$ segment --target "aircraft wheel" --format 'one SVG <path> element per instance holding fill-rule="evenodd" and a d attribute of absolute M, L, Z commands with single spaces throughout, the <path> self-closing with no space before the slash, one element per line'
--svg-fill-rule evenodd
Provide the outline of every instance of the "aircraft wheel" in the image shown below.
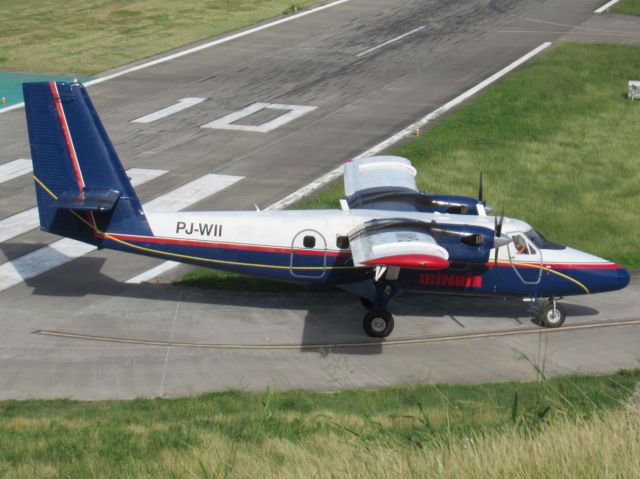
<path fill-rule="evenodd" d="M 373 306 L 372 301 L 367 298 L 363 297 L 360 297 L 360 301 L 362 305 L 364 308 L 369 310 L 373 309 Z"/>
<path fill-rule="evenodd" d="M 389 336 L 394 327 L 394 318 L 387 310 L 378 310 L 372 309 L 365 314 L 363 321 L 363 326 L 367 334 L 372 337 L 381 338 Z"/>
<path fill-rule="evenodd" d="M 538 318 L 540 322 L 544 327 L 551 328 L 558 328 L 564 323 L 566 316 L 564 308 L 558 303 L 552 300 L 544 304 L 539 313 Z"/>

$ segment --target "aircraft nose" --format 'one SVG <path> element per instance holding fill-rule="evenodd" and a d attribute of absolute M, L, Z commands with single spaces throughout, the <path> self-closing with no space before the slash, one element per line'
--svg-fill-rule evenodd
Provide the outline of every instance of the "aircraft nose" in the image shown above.
<path fill-rule="evenodd" d="M 630 274 L 628 270 L 622 266 L 618 265 L 617 274 L 617 288 L 615 289 L 622 289 L 626 287 L 629 283 L 630 281 Z"/>
<path fill-rule="evenodd" d="M 626 268 L 620 265 L 610 263 L 608 268 L 598 269 L 591 272 L 589 284 L 591 292 L 593 293 L 619 290 L 624 288 L 630 283 L 630 273 Z"/>

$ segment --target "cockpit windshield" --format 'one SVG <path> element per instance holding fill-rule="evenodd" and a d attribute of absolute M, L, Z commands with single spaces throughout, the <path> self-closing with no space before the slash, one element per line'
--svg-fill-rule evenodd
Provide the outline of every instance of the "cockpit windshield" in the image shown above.
<path fill-rule="evenodd" d="M 536 246 L 540 249 L 562 250 L 566 248 L 566 246 L 550 242 L 546 240 L 542 234 L 533 229 L 532 229 L 524 233 L 527 238 Z"/>

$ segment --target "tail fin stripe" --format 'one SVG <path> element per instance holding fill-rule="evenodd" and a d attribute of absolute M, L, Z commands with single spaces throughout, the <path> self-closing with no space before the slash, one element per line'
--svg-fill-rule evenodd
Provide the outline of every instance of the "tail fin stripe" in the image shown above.
<path fill-rule="evenodd" d="M 49 82 L 49 83 L 54 102 L 67 147 L 78 184 L 80 195 L 82 195 L 85 185 L 76 154 L 75 149 L 61 101 L 56 82 L 54 81 Z"/>

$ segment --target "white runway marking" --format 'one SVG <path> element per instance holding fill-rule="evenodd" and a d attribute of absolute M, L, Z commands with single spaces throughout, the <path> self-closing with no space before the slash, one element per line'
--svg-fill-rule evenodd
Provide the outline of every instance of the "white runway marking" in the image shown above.
<path fill-rule="evenodd" d="M 261 103 L 255 103 L 245 108 L 232 113 L 206 124 L 201 126 L 203 128 L 234 130 L 257 132 L 265 133 L 271 131 L 304 115 L 318 108 L 313 106 Z M 259 125 L 251 125 L 233 124 L 241 119 L 265 109 L 270 109 L 288 111 L 288 112 Z"/>
<path fill-rule="evenodd" d="M 32 161 L 29 159 L 19 159 L 0 165 L 0 183 L 3 183 L 28 173 L 32 172 Z"/>
<path fill-rule="evenodd" d="M 156 65 L 160 64 L 206 49 L 273 27 L 288 22 L 340 5 L 350 0 L 336 0 L 336 1 L 307 10 L 270 22 L 245 30 L 230 35 L 201 45 L 166 56 L 102 77 L 86 82 L 84 86 L 88 86 L 100 83 L 137 71 Z M 9 111 L 24 107 L 24 102 L 0 109 L 0 114 Z"/>
<path fill-rule="evenodd" d="M 377 45 L 362 52 L 356 55 L 357 57 L 361 57 L 368 54 L 378 50 L 386 46 L 390 45 L 399 41 L 413 34 L 425 29 L 425 26 L 421 26 L 410 31 L 406 33 Z"/>
<path fill-rule="evenodd" d="M 620 1 L 618 0 L 612 0 L 595 10 L 594 13 L 602 13 L 604 12 L 614 5 Z"/>
<path fill-rule="evenodd" d="M 173 261 L 167 261 L 157 266 L 142 273 L 126 281 L 126 283 L 139 284 L 150 280 L 162 275 L 166 272 L 181 264 L 181 263 Z"/>
<path fill-rule="evenodd" d="M 0 220 L 0 242 L 3 242 L 31 231 L 39 226 L 39 219 L 37 207 L 35 207 L 22 212 Z M 166 170 L 131 168 L 127 173 L 133 186 L 137 186 L 147 182 L 166 173 Z"/>
<path fill-rule="evenodd" d="M 245 177 L 240 176 L 236 176 L 212 174 L 207 174 L 180 187 L 147 203 L 143 207 L 146 212 L 176 212 L 186 208 L 234 184 Z"/>
<path fill-rule="evenodd" d="M 150 123 L 169 116 L 189 108 L 203 102 L 206 98 L 189 97 L 181 99 L 175 104 L 142 117 L 132 120 L 132 122 L 139 123 Z"/>
<path fill-rule="evenodd" d="M 411 134 L 418 128 L 422 127 L 430 121 L 432 121 L 469 98 L 507 74 L 544 50 L 550 46 L 552 42 L 545 42 L 520 58 L 463 93 L 449 102 L 380 143 L 353 159 L 357 159 L 377 154 Z M 285 208 L 340 177 L 343 172 L 343 165 L 340 165 L 326 174 L 265 209 L 276 210 Z"/>

